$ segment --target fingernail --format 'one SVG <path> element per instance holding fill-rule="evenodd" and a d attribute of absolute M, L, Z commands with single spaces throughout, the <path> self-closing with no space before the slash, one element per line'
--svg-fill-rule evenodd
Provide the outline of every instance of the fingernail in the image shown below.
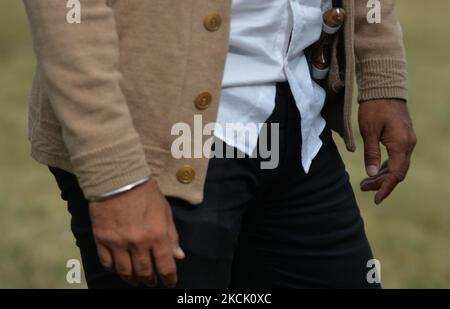
<path fill-rule="evenodd" d="M 177 247 L 175 250 L 175 252 L 177 256 L 179 259 L 183 259 L 185 258 L 185 254 L 181 247 Z"/>
<path fill-rule="evenodd" d="M 366 166 L 366 171 L 367 175 L 371 177 L 375 176 L 378 172 L 379 171 L 378 166 L 374 165 L 370 165 Z"/>
<path fill-rule="evenodd" d="M 382 199 L 380 197 L 376 196 L 375 195 L 374 201 L 376 205 L 380 205 L 382 201 Z"/>

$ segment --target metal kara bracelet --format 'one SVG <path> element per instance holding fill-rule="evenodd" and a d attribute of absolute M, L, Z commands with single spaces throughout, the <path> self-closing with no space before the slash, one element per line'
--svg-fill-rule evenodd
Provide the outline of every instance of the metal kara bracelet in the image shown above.
<path fill-rule="evenodd" d="M 147 182 L 150 178 L 150 176 L 148 176 L 127 185 L 114 190 L 100 195 L 90 199 L 90 202 L 99 202 L 113 196 L 121 194 L 131 190 Z"/>

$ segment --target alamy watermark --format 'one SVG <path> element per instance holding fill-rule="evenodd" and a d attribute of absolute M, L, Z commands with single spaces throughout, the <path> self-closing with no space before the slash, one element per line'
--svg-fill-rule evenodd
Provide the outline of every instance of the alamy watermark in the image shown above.
<path fill-rule="evenodd" d="M 66 264 L 66 267 L 69 269 L 66 274 L 66 279 L 67 283 L 72 284 L 80 284 L 81 282 L 81 264 L 79 260 L 77 259 L 69 259 Z"/>
<path fill-rule="evenodd" d="M 369 0 L 367 3 L 367 8 L 369 8 L 369 10 L 366 17 L 369 24 L 380 24 L 381 22 L 381 4 L 380 0 Z"/>
<path fill-rule="evenodd" d="M 371 259 L 367 262 L 366 266 L 369 270 L 366 275 L 366 279 L 369 284 L 376 284 L 374 283 L 380 284 L 381 282 L 381 264 L 379 260 L 375 259 Z"/>
<path fill-rule="evenodd" d="M 67 23 L 72 24 L 80 24 L 81 22 L 81 4 L 79 0 L 68 0 L 66 6 L 69 9 L 66 15 L 66 19 Z"/>
<path fill-rule="evenodd" d="M 252 158 L 261 158 L 260 169 L 274 169 L 278 167 L 280 157 L 279 150 L 279 123 L 271 123 L 270 126 L 266 123 L 244 123 L 240 122 L 232 123 L 227 123 L 223 125 L 213 122 L 203 124 L 203 119 L 202 115 L 194 115 L 193 126 L 184 122 L 175 123 L 172 127 L 170 135 L 175 136 L 171 146 L 171 154 L 175 159 L 188 158 L 190 159 L 195 158 L 245 158 L 246 155 Z M 231 147 L 225 147 L 222 141 L 215 137 L 217 135 L 222 137 L 224 141 L 234 145 L 241 145 L 242 151 L 236 151 Z M 249 146 L 257 139 L 258 141 L 256 148 L 251 150 Z"/>

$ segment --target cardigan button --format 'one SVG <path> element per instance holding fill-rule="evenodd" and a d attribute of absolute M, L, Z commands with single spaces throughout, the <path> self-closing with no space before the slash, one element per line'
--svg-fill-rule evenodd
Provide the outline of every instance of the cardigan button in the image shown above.
<path fill-rule="evenodd" d="M 203 92 L 197 96 L 194 102 L 196 108 L 200 110 L 204 110 L 208 108 L 211 105 L 212 101 L 212 97 L 211 93 L 207 92 Z"/>
<path fill-rule="evenodd" d="M 204 26 L 207 30 L 212 32 L 217 31 L 220 27 L 222 23 L 222 18 L 220 14 L 218 13 L 213 13 L 205 17 L 204 22 Z"/>
<path fill-rule="evenodd" d="M 191 166 L 187 165 L 185 165 L 179 169 L 176 175 L 178 181 L 183 184 L 188 184 L 192 182 L 194 180 L 195 176 L 195 171 Z"/>

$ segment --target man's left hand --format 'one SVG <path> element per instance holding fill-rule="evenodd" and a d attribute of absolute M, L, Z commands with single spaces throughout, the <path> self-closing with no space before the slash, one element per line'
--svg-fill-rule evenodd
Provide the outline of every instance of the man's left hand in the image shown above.
<path fill-rule="evenodd" d="M 359 106 L 359 121 L 360 131 L 364 141 L 364 154 L 366 170 L 368 177 L 362 180 L 361 185 L 361 191 L 377 191 L 375 198 L 375 203 L 380 204 L 406 176 L 410 165 L 411 154 L 416 144 L 417 140 L 409 113 L 407 107 L 406 102 L 396 99 L 385 99 L 361 102 Z M 380 143 L 386 147 L 388 158 L 381 166 L 381 160 Z"/>

